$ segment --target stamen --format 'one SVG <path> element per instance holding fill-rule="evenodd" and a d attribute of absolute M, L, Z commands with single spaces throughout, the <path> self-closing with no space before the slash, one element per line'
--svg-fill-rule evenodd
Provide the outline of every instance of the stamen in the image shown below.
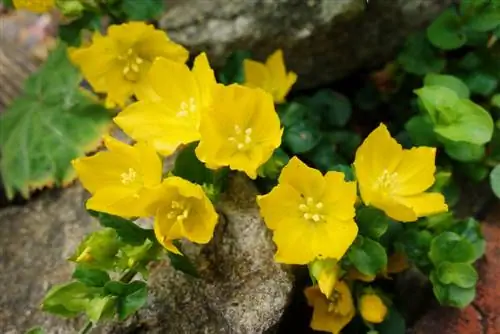
<path fill-rule="evenodd" d="M 322 209 L 324 205 L 323 204 L 322 202 L 318 202 L 316 205 L 317 210 L 318 209 Z"/>
<path fill-rule="evenodd" d="M 308 211 L 308 206 L 304 204 L 300 204 L 299 206 L 299 210 L 304 212 Z"/>
<path fill-rule="evenodd" d="M 316 222 L 320 221 L 321 218 L 320 217 L 318 214 L 314 214 L 312 217 L 312 219 Z"/>

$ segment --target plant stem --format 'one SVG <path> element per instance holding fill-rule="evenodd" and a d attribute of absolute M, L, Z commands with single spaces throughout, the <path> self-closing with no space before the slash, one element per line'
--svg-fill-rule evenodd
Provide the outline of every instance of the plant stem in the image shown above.
<path fill-rule="evenodd" d="M 137 273 L 135 266 L 134 266 L 123 273 L 121 277 L 119 279 L 120 282 L 125 283 L 129 283 Z M 94 326 L 92 321 L 87 321 L 84 326 L 85 327 L 82 327 L 78 333 L 79 334 L 86 334 L 90 333 Z"/>

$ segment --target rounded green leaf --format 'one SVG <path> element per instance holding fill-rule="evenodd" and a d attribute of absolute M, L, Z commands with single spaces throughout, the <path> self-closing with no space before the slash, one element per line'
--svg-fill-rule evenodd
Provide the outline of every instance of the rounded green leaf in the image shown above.
<path fill-rule="evenodd" d="M 423 33 L 419 33 L 414 35 L 413 35 L 408 38 L 402 51 L 398 56 L 397 60 L 406 72 L 418 75 L 424 75 L 431 72 L 439 72 L 443 70 L 446 64 L 446 59 L 440 56 L 435 48 L 429 43 L 425 34 Z"/>
<path fill-rule="evenodd" d="M 446 87 L 452 90 L 456 93 L 459 98 L 469 98 L 470 93 L 469 89 L 465 83 L 457 77 L 450 75 L 446 75 L 430 73 L 425 76 L 424 81 L 424 86 L 441 86 Z"/>
<path fill-rule="evenodd" d="M 495 195 L 499 198 L 500 198 L 500 165 L 498 165 L 494 167 L 490 174 L 490 183 L 493 191 Z"/>
<path fill-rule="evenodd" d="M 345 126 L 349 120 L 352 112 L 352 107 L 348 98 L 341 94 L 330 90 L 320 90 L 309 99 L 308 105 L 316 111 L 323 115 L 323 118 L 330 126 L 341 127 Z"/>
<path fill-rule="evenodd" d="M 452 232 L 443 232 L 432 240 L 429 252 L 429 257 L 436 266 L 443 262 L 462 263 L 472 263 L 475 259 L 475 254 L 473 246 L 469 241 L 457 234 Z"/>
<path fill-rule="evenodd" d="M 415 264 L 419 267 L 425 267 L 429 265 L 429 260 L 428 255 L 432 238 L 432 234 L 426 230 L 409 229 L 401 233 L 398 234 L 395 244 L 397 249 L 405 253 L 410 261 Z"/>
<path fill-rule="evenodd" d="M 455 160 L 463 162 L 474 162 L 481 161 L 485 155 L 485 145 L 478 145 L 465 142 L 461 142 L 445 141 L 444 146 L 446 152 L 449 156 Z"/>
<path fill-rule="evenodd" d="M 459 48 L 465 44 L 467 40 L 459 17 L 455 9 L 451 8 L 441 14 L 427 29 L 427 35 L 431 43 L 438 48 L 445 50 L 450 50 Z"/>
<path fill-rule="evenodd" d="M 493 95 L 491 99 L 491 103 L 494 107 L 499 108 L 500 108 L 500 93 L 498 94 Z"/>
<path fill-rule="evenodd" d="M 483 237 L 480 225 L 480 223 L 475 219 L 471 217 L 467 219 L 456 223 L 452 226 L 451 231 L 458 234 L 469 241 L 473 245 L 475 253 L 475 261 L 483 256 L 486 248 L 486 242 Z"/>
<path fill-rule="evenodd" d="M 418 146 L 436 146 L 438 143 L 436 135 L 433 129 L 433 125 L 427 116 L 421 115 L 417 115 L 408 120 L 406 124 L 405 123 L 405 128 L 409 135 L 413 145 Z"/>
<path fill-rule="evenodd" d="M 381 244 L 371 239 L 359 236 L 356 241 L 351 247 L 350 251 L 348 253 L 348 258 L 356 268 L 359 271 L 363 274 L 371 276 L 375 275 L 387 266 L 387 255 L 385 250 Z"/>
<path fill-rule="evenodd" d="M 78 266 L 71 277 L 83 283 L 88 286 L 97 287 L 102 287 L 110 280 L 110 276 L 106 271 L 98 269 L 90 268 L 82 266 Z"/>
<path fill-rule="evenodd" d="M 295 102 L 292 102 L 284 104 L 278 106 L 278 111 L 280 118 L 281 124 L 286 128 L 290 127 L 295 124 L 297 124 L 301 122 L 309 115 L 311 111 L 308 107 L 301 103 Z"/>
<path fill-rule="evenodd" d="M 285 129 L 283 137 L 283 141 L 293 154 L 299 154 L 307 152 L 311 150 L 320 142 L 322 135 L 320 131 L 316 125 L 310 121 L 306 120 Z"/>
<path fill-rule="evenodd" d="M 474 300 L 476 292 L 475 287 L 467 288 L 462 288 L 454 284 L 447 284 L 449 285 L 442 284 L 437 276 L 436 271 L 432 271 L 429 277 L 431 282 L 433 286 L 433 290 L 434 294 L 441 305 L 452 306 L 452 307 L 463 308 L 470 304 Z"/>
<path fill-rule="evenodd" d="M 486 32 L 490 31 L 494 29 L 500 25 L 500 10 L 497 8 L 494 9 L 488 8 L 471 17 L 467 22 L 466 27 L 474 31 L 482 32 Z M 466 0 L 462 2 L 467 2 Z"/>
<path fill-rule="evenodd" d="M 429 116 L 433 124 L 450 124 L 456 120 L 456 113 L 454 110 L 454 106 L 461 102 L 456 92 L 449 88 L 441 86 L 425 86 L 414 91 L 419 98 L 419 101 Z"/>
<path fill-rule="evenodd" d="M 406 325 L 405 318 L 399 312 L 396 307 L 393 306 L 389 308 L 388 313 L 383 322 L 375 325 L 376 332 L 379 334 L 406 334 Z"/>
<path fill-rule="evenodd" d="M 475 286 L 478 279 L 478 275 L 475 269 L 470 264 L 464 263 L 460 263 L 442 262 L 437 266 L 436 273 L 438 278 L 440 282 L 446 285 L 450 284 L 454 284 L 462 288 L 471 288 Z"/>
<path fill-rule="evenodd" d="M 484 96 L 489 96 L 495 91 L 498 86 L 498 78 L 494 75 L 487 73 L 475 71 L 463 79 L 467 85 L 472 93 L 478 94 Z"/>
<path fill-rule="evenodd" d="M 359 233 L 365 236 L 375 239 L 379 238 L 386 232 L 389 225 L 390 219 L 384 212 L 378 209 L 371 207 L 363 207 L 357 211 L 355 220 L 359 228 Z"/>

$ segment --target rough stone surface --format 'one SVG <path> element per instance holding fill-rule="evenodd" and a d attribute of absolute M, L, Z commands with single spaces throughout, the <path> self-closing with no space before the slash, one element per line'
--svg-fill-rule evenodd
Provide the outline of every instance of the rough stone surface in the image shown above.
<path fill-rule="evenodd" d="M 420 28 L 450 4 L 452 0 L 251 0 L 170 0 L 168 4 L 168 9 L 161 22 L 161 27 L 165 29 L 173 39 L 189 48 L 193 54 L 206 50 L 212 63 L 220 67 L 230 52 L 238 49 L 251 50 L 254 54 L 255 59 L 263 60 L 277 48 L 283 48 L 288 67 L 299 74 L 298 88 L 317 86 L 345 76 L 355 70 L 364 67 L 376 66 L 391 58 L 409 33 Z"/>
<path fill-rule="evenodd" d="M 468 307 L 462 311 L 454 309 L 436 307 L 423 317 L 416 325 L 411 333 L 418 334 L 494 334 L 500 333 L 500 286 L 498 282 L 500 275 L 500 204 L 498 201 L 495 207 L 491 213 L 485 220 L 482 226 L 484 236 L 487 242 L 487 247 L 485 257 L 479 263 L 478 270 L 480 278 L 478 282 L 476 300 Z"/>
<path fill-rule="evenodd" d="M 70 256 L 85 234 L 97 227 L 97 223 L 93 222 L 84 209 L 84 202 L 86 195 L 82 188 L 76 185 L 64 190 L 51 190 L 44 193 L 24 206 L 14 206 L 0 210 L 0 285 L 1 289 L 0 298 L 0 333 L 10 334 L 23 333 L 33 326 L 43 326 L 51 334 L 74 332 L 82 322 L 76 321 L 65 321 L 42 312 L 38 308 L 43 297 L 51 286 L 68 280 L 74 267 L 66 259 Z"/>
<path fill-rule="evenodd" d="M 260 218 L 255 201 L 256 191 L 248 180 L 242 176 L 231 180 L 229 190 L 221 202 L 219 210 L 223 218 L 217 226 L 214 238 L 208 245 L 200 247 L 184 247 L 187 254 L 195 263 L 202 278 L 194 279 L 172 269 L 166 261 L 153 270 L 149 280 L 150 289 L 152 293 L 147 307 L 139 312 L 137 316 L 124 325 L 115 325 L 109 332 L 116 333 L 130 332 L 137 333 L 174 333 L 178 334 L 217 333 L 245 334 L 262 333 L 273 329 L 280 319 L 291 293 L 293 281 L 291 273 L 273 261 L 274 250 L 269 232 Z"/>

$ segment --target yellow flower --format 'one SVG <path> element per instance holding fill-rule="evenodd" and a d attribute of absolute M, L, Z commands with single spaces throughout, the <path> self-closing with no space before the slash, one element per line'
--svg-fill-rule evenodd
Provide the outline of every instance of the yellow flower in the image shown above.
<path fill-rule="evenodd" d="M 165 179 L 155 195 L 156 200 L 152 201 L 148 210 L 155 215 L 154 230 L 158 241 L 167 249 L 172 252 L 180 253 L 171 241 L 178 239 L 185 238 L 195 243 L 204 244 L 209 242 L 213 235 L 215 227 L 218 221 L 218 216 L 212 204 L 204 192 L 202 187 L 196 184 L 191 183 L 179 177 L 170 177 Z"/>
<path fill-rule="evenodd" d="M 251 87 L 258 87 L 263 89 L 272 94 L 275 103 L 280 103 L 284 102 L 286 96 L 297 79 L 297 75 L 293 72 L 286 72 L 282 50 L 276 50 L 272 55 L 268 57 L 265 64 L 255 61 L 247 59 L 244 60 L 245 85 Z"/>
<path fill-rule="evenodd" d="M 100 152 L 90 157 L 79 158 L 73 161 L 73 165 L 76 170 L 82 185 L 93 195 L 86 203 L 87 208 L 93 210 L 126 217 L 141 216 L 147 216 L 146 208 L 149 203 L 148 193 L 150 189 L 160 185 L 162 174 L 161 160 L 153 148 L 144 143 L 138 143 L 134 146 L 130 146 L 110 137 L 106 137 L 104 142 L 109 151 Z"/>
<path fill-rule="evenodd" d="M 123 24 L 110 26 L 106 36 L 95 33 L 91 45 L 75 49 L 69 49 L 70 58 L 74 64 L 78 66 L 94 90 L 99 93 L 107 93 L 109 102 L 124 106 L 127 100 L 134 94 L 139 97 L 144 96 L 149 96 L 151 88 L 146 75 L 156 57 L 166 58 L 183 64 L 188 59 L 188 51 L 181 46 L 171 41 L 163 30 L 155 30 L 153 26 L 140 22 L 131 22 Z"/>
<path fill-rule="evenodd" d="M 231 169 L 245 172 L 250 178 L 255 179 L 257 175 L 257 169 L 271 157 L 274 150 L 280 146 L 282 131 L 280 127 L 280 122 L 270 95 L 260 89 L 254 89 L 235 84 L 228 86 L 217 85 L 215 90 L 213 107 L 205 110 L 201 118 L 200 131 L 201 139 L 196 151 L 197 157 L 209 167 L 214 169 L 227 166 Z"/>
<path fill-rule="evenodd" d="M 435 157 L 436 149 L 428 147 L 418 147 L 407 150 L 402 148 L 391 136 L 384 124 L 382 124 L 371 133 L 357 150 L 354 165 L 362 199 L 366 205 L 371 205 L 382 210 L 393 219 L 405 222 L 415 221 L 420 217 L 447 211 L 447 206 L 443 195 L 439 193 L 424 193 L 434 183 L 435 163 Z"/>
<path fill-rule="evenodd" d="M 31 11 L 37 13 L 44 13 L 49 11 L 53 8 L 55 7 L 55 0 L 13 0 L 13 4 L 16 9 L 23 9 Z"/>
<path fill-rule="evenodd" d="M 355 214 L 354 205 L 356 198 L 356 182 L 345 182 L 343 173 L 337 172 L 329 172 L 324 176 L 317 170 L 308 167 L 296 157 L 293 157 L 283 169 L 279 179 L 279 184 L 268 194 L 257 198 L 261 213 L 267 226 L 274 231 L 273 239 L 277 246 L 276 261 L 291 264 L 306 264 L 317 258 L 341 259 L 356 237 L 358 228 L 353 219 Z"/>
<path fill-rule="evenodd" d="M 195 60 L 192 72 L 185 64 L 162 58 L 155 61 L 148 76 L 151 85 L 157 96 L 154 100 L 148 99 L 137 102 L 129 106 L 117 116 L 114 120 L 129 136 L 136 140 L 144 140 L 150 142 L 157 150 L 161 154 L 166 156 L 172 154 L 180 144 L 185 144 L 199 140 L 200 115 L 212 106 L 213 93 L 216 83 L 215 77 L 206 56 L 203 52 Z"/>
<path fill-rule="evenodd" d="M 361 296 L 359 303 L 359 307 L 362 318 L 366 321 L 370 323 L 381 323 L 385 318 L 388 312 L 387 307 L 382 300 L 377 294 L 373 293 L 369 293 Z"/>
<path fill-rule="evenodd" d="M 353 318 L 355 314 L 355 309 L 351 293 L 348 286 L 345 282 L 341 281 L 336 284 L 332 297 L 326 298 L 317 287 L 310 287 L 305 290 L 305 294 L 309 305 L 314 308 L 310 327 L 315 330 L 330 332 L 334 334 L 338 334 Z"/>

